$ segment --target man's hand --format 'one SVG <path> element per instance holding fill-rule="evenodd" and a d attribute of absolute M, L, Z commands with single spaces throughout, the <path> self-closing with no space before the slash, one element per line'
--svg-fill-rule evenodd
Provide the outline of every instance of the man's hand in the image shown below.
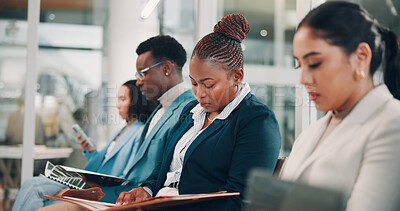
<path fill-rule="evenodd" d="M 139 187 L 132 190 L 128 192 L 121 192 L 118 199 L 117 198 L 116 204 L 117 206 L 122 205 L 128 204 L 130 203 L 143 201 L 147 199 L 151 198 L 150 194 L 141 187 Z"/>
<path fill-rule="evenodd" d="M 92 140 L 81 139 L 81 135 L 77 135 L 76 138 L 78 139 L 79 143 L 84 150 L 90 152 L 92 152 L 96 150 L 96 147 L 94 145 Z M 89 140 L 93 145 L 93 147 L 90 147 L 90 145 L 88 143 Z"/>

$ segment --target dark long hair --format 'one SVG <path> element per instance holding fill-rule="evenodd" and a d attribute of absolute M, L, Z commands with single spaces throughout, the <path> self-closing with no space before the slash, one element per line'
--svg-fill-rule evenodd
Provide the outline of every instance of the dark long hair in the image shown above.
<path fill-rule="evenodd" d="M 323 39 L 332 45 L 341 47 L 345 53 L 349 55 L 354 52 L 360 43 L 364 42 L 368 44 L 371 49 L 372 53 L 369 75 L 373 76 L 376 71 L 382 65 L 384 81 L 390 91 L 395 98 L 400 99 L 400 41 L 397 35 L 389 29 L 380 25 L 377 20 L 373 17 L 363 8 L 357 4 L 339 1 L 327 2 L 312 10 L 300 23 L 298 29 L 304 26 L 312 27 L 314 35 Z"/>
<path fill-rule="evenodd" d="M 146 100 L 145 96 L 141 93 L 139 88 L 136 85 L 136 80 L 130 80 L 126 82 L 122 85 L 129 88 L 129 92 L 130 98 L 131 99 L 129 107 L 128 114 L 130 118 L 135 118 L 143 122 L 146 122 L 148 118 L 156 107 L 157 107 L 158 103 L 157 101 L 150 101 Z"/>

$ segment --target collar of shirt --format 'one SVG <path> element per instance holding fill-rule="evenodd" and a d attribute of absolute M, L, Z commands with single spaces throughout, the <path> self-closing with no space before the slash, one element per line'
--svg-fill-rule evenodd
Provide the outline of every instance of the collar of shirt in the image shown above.
<path fill-rule="evenodd" d="M 241 88 L 236 97 L 228 104 L 225 107 L 220 114 L 217 115 L 213 120 L 218 119 L 223 120 L 227 118 L 230 114 L 240 103 L 251 90 L 249 85 L 246 81 L 241 84 Z M 205 117 L 206 113 L 199 103 L 191 110 L 193 114 L 192 118 L 200 120 L 204 119 L 203 114 Z"/>
<path fill-rule="evenodd" d="M 158 100 L 164 109 L 167 109 L 173 102 L 178 97 L 189 89 L 186 85 L 185 82 L 181 82 L 168 90 L 159 98 L 158 99 Z"/>

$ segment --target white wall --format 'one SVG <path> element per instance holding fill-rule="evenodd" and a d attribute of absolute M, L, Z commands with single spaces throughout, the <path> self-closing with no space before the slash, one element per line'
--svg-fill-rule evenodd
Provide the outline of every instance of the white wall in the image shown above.
<path fill-rule="evenodd" d="M 108 76 L 108 89 L 107 93 L 108 101 L 108 120 L 107 124 L 109 127 L 108 140 L 124 123 L 118 114 L 118 110 L 116 109 L 117 97 L 116 99 L 118 88 L 126 81 L 135 78 L 134 74 L 136 70 L 135 66 L 137 56 L 135 51 L 138 45 L 145 40 L 151 37 L 159 34 L 159 22 L 157 14 L 158 12 L 156 8 L 148 19 L 142 20 L 140 17 L 140 12 L 147 2 L 148 1 L 130 0 L 109 1 L 109 20 L 107 32 L 107 40 L 108 54 L 105 63 L 106 69 L 105 71 Z"/>

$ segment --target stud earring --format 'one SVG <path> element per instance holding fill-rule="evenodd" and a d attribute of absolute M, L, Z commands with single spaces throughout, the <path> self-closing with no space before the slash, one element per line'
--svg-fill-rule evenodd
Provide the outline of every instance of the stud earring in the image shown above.
<path fill-rule="evenodd" d="M 357 69 L 355 73 L 356 75 L 356 79 L 364 79 L 366 76 L 364 72 L 365 71 L 360 70 L 362 69 Z"/>
<path fill-rule="evenodd" d="M 166 72 L 165 75 L 168 76 L 168 72 Z"/>

